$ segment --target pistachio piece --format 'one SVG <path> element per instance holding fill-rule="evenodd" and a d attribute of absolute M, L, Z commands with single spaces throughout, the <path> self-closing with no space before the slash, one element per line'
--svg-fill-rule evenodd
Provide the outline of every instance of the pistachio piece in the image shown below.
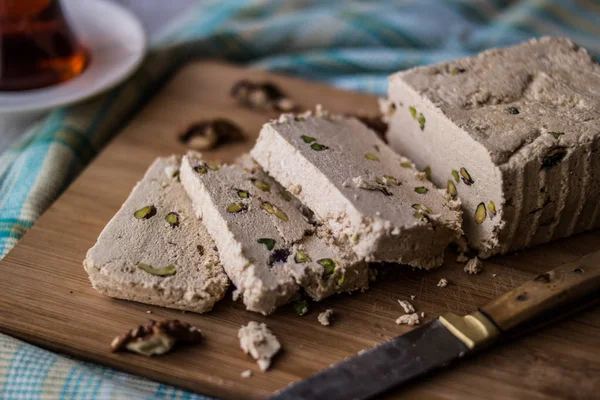
<path fill-rule="evenodd" d="M 250 195 L 248 191 L 239 189 L 235 191 L 237 192 L 237 195 L 241 198 L 250 198 Z"/>
<path fill-rule="evenodd" d="M 452 75 L 457 75 L 466 72 L 466 69 L 457 67 L 458 66 L 454 66 L 450 68 L 449 73 Z"/>
<path fill-rule="evenodd" d="M 251 182 L 258 188 L 263 191 L 268 192 L 269 192 L 271 187 L 270 184 L 267 183 L 261 180 L 256 179 L 254 178 L 250 178 Z"/>
<path fill-rule="evenodd" d="M 336 264 L 332 259 L 328 258 L 324 258 L 316 261 L 318 264 L 324 267 L 324 272 L 325 276 L 328 276 L 334 273 Z"/>
<path fill-rule="evenodd" d="M 454 178 L 457 183 L 459 183 L 460 180 L 459 173 L 457 170 L 453 170 L 452 169 L 451 174 Z"/>
<path fill-rule="evenodd" d="M 296 315 L 301 316 L 305 315 L 308 311 L 308 304 L 305 300 L 301 300 L 294 303 L 293 308 Z"/>
<path fill-rule="evenodd" d="M 266 211 L 266 212 L 270 214 L 274 214 L 275 211 L 272 205 L 268 202 L 264 202 L 261 204 L 261 208 Z"/>
<path fill-rule="evenodd" d="M 281 190 L 280 193 L 281 197 L 286 201 L 289 202 L 293 199 L 292 198 L 291 194 L 284 190 Z"/>
<path fill-rule="evenodd" d="M 379 179 L 382 183 L 379 184 L 384 185 L 389 185 L 387 186 L 393 185 L 400 186 L 402 183 L 397 179 L 390 175 L 385 175 L 384 174 L 383 179 Z"/>
<path fill-rule="evenodd" d="M 415 187 L 414 191 L 419 194 L 425 194 L 429 191 L 428 190 L 426 187 L 422 186 L 418 187 Z"/>
<path fill-rule="evenodd" d="M 366 159 L 374 161 L 379 161 L 379 159 L 375 154 L 371 153 L 366 153 L 364 156 Z"/>
<path fill-rule="evenodd" d="M 170 212 L 165 216 L 165 220 L 174 228 L 178 226 L 179 226 L 179 217 L 178 213 L 174 212 Z"/>
<path fill-rule="evenodd" d="M 384 180 L 378 177 L 375 178 L 376 183 L 380 184 L 381 185 L 385 185 L 385 184 Z"/>
<path fill-rule="evenodd" d="M 282 211 L 276 207 L 273 208 L 275 208 L 275 212 L 274 215 L 280 219 L 286 222 L 290 221 L 289 220 L 288 216 Z"/>
<path fill-rule="evenodd" d="M 401 162 L 400 166 L 401 165 L 404 168 L 412 168 L 411 163 L 409 162 Z"/>
<path fill-rule="evenodd" d="M 208 172 L 207 167 L 205 164 L 200 164 L 194 167 L 193 168 L 194 171 L 201 174 L 205 174 Z"/>
<path fill-rule="evenodd" d="M 316 143 L 312 143 L 310 147 L 314 150 L 317 151 L 321 151 L 329 149 L 330 148 L 326 146 L 321 144 Z"/>
<path fill-rule="evenodd" d="M 155 268 L 150 265 L 142 263 L 139 263 L 137 267 L 152 275 L 159 276 L 168 276 L 172 275 L 176 273 L 176 269 L 173 265 L 169 265 L 165 267 L 159 268 Z"/>
<path fill-rule="evenodd" d="M 274 247 L 276 242 L 274 239 L 268 238 L 261 238 L 256 241 L 260 244 L 264 244 L 269 251 L 271 251 Z"/>
<path fill-rule="evenodd" d="M 490 214 L 490 218 L 493 218 L 496 214 L 497 213 L 495 204 L 493 201 L 489 201 L 488 206 L 488 210 Z"/>
<path fill-rule="evenodd" d="M 423 114 L 421 113 L 418 114 L 417 120 L 419 124 L 421 130 L 423 131 L 425 126 L 426 120 Z"/>
<path fill-rule="evenodd" d="M 156 208 L 152 205 L 148 206 L 146 206 L 134 212 L 134 217 L 137 219 L 148 219 L 155 215 L 156 213 Z"/>
<path fill-rule="evenodd" d="M 549 169 L 555 166 L 560 163 L 567 153 L 566 148 L 562 147 L 554 147 L 549 149 L 542 161 L 541 169 Z"/>
<path fill-rule="evenodd" d="M 342 285 L 344 283 L 345 279 L 345 273 L 342 273 L 338 279 L 336 283 L 337 283 L 338 286 Z"/>
<path fill-rule="evenodd" d="M 564 135 L 564 132 L 550 131 L 548 132 L 547 133 L 551 135 L 556 139 L 559 139 L 560 137 L 560 136 Z"/>
<path fill-rule="evenodd" d="M 238 213 L 247 210 L 247 206 L 244 204 L 240 202 L 237 202 L 229 204 L 226 210 L 230 213 Z"/>
<path fill-rule="evenodd" d="M 474 181 L 468 171 L 463 167 L 460 168 L 460 173 L 462 180 L 465 184 L 469 186 L 473 184 L 474 182 Z"/>
<path fill-rule="evenodd" d="M 477 207 L 475 213 L 475 220 L 477 224 L 481 224 L 485 221 L 487 214 L 485 205 L 482 201 Z"/>
<path fill-rule="evenodd" d="M 268 202 L 263 202 L 260 207 L 268 213 L 274 215 L 280 219 L 286 222 L 290 221 L 289 220 L 288 216 L 282 211 L 280 209 L 273 205 Z"/>
<path fill-rule="evenodd" d="M 426 213 L 431 213 L 432 211 L 428 206 L 421 204 L 413 204 L 412 207 L 413 209 Z"/>
<path fill-rule="evenodd" d="M 427 180 L 431 181 L 432 171 L 430 166 L 426 166 L 424 170 L 425 175 Z"/>
<path fill-rule="evenodd" d="M 509 106 L 511 107 L 507 107 L 505 111 L 510 114 L 515 115 L 519 114 L 520 112 L 518 108 L 513 106 Z"/>
<path fill-rule="evenodd" d="M 359 242 L 360 237 L 359 233 L 355 233 L 352 238 L 354 244 L 358 244 Z"/>
<path fill-rule="evenodd" d="M 413 213 L 413 215 L 414 217 L 423 221 L 427 221 L 427 216 L 422 213 L 417 211 Z"/>
<path fill-rule="evenodd" d="M 409 108 L 408 108 L 410 113 L 412 117 L 412 118 L 416 120 L 417 118 L 417 112 L 415 107 L 413 106 L 409 106 Z"/>
<path fill-rule="evenodd" d="M 455 184 L 451 181 L 453 180 L 448 180 L 447 183 L 447 191 L 450 196 L 454 198 L 457 196 L 457 190 Z"/>
<path fill-rule="evenodd" d="M 298 263 L 303 263 L 310 262 L 311 260 L 310 256 L 306 253 L 302 251 L 298 250 L 296 253 L 295 258 L 295 262 Z"/>
<path fill-rule="evenodd" d="M 316 138 L 304 135 L 302 135 L 301 138 L 304 142 L 308 144 L 312 143 L 316 141 Z"/>

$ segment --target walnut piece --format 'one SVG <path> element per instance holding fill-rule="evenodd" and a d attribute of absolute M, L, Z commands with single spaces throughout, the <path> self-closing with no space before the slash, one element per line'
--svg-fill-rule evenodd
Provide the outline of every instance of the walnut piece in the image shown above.
<path fill-rule="evenodd" d="M 198 343 L 202 338 L 202 334 L 200 330 L 190 324 L 176 320 L 163 320 L 159 322 L 150 319 L 145 325 L 141 325 L 129 331 L 114 338 L 111 344 L 111 348 L 112 352 L 127 351 L 149 356 L 156 355 L 161 355 L 170 351 L 176 342 L 182 342 L 192 344 Z"/>
<path fill-rule="evenodd" d="M 179 137 L 180 141 L 192 149 L 200 151 L 211 149 L 221 144 L 244 140 L 244 135 L 242 129 L 236 124 L 229 120 L 220 118 L 209 120 L 203 120 L 190 124 L 186 130 Z"/>
<path fill-rule="evenodd" d="M 271 82 L 253 82 L 244 79 L 239 81 L 234 84 L 230 92 L 231 96 L 235 98 L 239 103 L 250 108 L 266 110 L 273 110 L 283 112 L 288 112 L 297 111 L 298 107 L 293 100 L 286 96 L 280 88 Z"/>

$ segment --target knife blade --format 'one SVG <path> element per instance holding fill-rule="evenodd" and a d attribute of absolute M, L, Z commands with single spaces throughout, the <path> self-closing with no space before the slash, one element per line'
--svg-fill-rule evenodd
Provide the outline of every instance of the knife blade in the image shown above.
<path fill-rule="evenodd" d="M 530 332 L 532 322 L 541 323 L 551 312 L 553 322 L 558 312 L 564 314 L 566 310 L 581 309 L 583 305 L 590 305 L 600 299 L 600 250 L 581 259 L 575 263 L 565 265 L 538 276 L 534 279 L 494 300 L 473 313 L 465 316 L 448 313 L 406 333 L 358 354 L 298 382 L 294 383 L 270 396 L 270 400 L 326 399 L 331 400 L 362 399 L 372 398 L 386 391 L 483 348 L 496 341 L 513 337 L 521 332 Z"/>

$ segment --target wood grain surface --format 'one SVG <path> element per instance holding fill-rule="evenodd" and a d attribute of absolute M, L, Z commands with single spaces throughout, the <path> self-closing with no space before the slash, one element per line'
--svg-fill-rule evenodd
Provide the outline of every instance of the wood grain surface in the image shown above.
<path fill-rule="evenodd" d="M 463 314 L 470 312 L 538 274 L 600 249 L 600 232 L 592 232 L 515 254 L 486 260 L 484 272 L 475 276 L 467 275 L 450 251 L 443 267 L 432 272 L 415 271 L 407 267 L 392 265 L 382 268 L 377 282 L 365 293 L 338 296 L 313 305 L 308 315 L 298 318 L 288 306 L 268 317 L 245 311 L 240 303 L 232 303 L 230 294 L 210 313 L 203 315 L 173 311 L 105 297 L 93 290 L 82 267 L 82 261 L 104 226 L 118 209 L 154 158 L 187 150 L 177 140 L 178 133 L 192 122 L 203 118 L 226 117 L 243 126 L 248 136 L 247 142 L 227 146 L 207 153 L 208 158 L 229 161 L 250 148 L 262 124 L 275 116 L 242 108 L 229 97 L 229 88 L 237 79 L 272 79 L 301 104 L 310 109 L 318 102 L 335 112 L 376 112 L 375 97 L 345 92 L 312 83 L 209 62 L 191 64 L 184 68 L 113 141 L 81 175 L 0 264 L 0 330 L 46 348 L 203 393 L 220 397 L 247 399 L 261 398 L 278 389 L 358 352 L 407 331 L 408 327 L 395 325 L 395 320 L 403 311 L 396 300 L 416 296 L 412 303 L 430 319 L 448 311 Z M 596 307 L 542 330 L 507 344 L 497 346 L 392 393 L 390 397 L 413 399 L 592 399 L 600 392 L 600 308 Z M 206 338 L 201 345 L 154 358 L 128 354 L 110 354 L 109 343 L 115 336 L 150 318 L 177 318 L 196 325 L 204 331 Z M 266 321 L 285 348 L 268 373 L 260 373 L 255 363 L 240 350 L 237 335 L 239 327 L 251 320 Z M 318 313 L 331 306 L 338 313 L 331 327 L 323 327 L 316 321 Z M 255 372 L 250 379 L 241 378 L 239 374 L 248 368 Z M 442 276 L 451 284 L 443 289 L 436 286 Z"/>

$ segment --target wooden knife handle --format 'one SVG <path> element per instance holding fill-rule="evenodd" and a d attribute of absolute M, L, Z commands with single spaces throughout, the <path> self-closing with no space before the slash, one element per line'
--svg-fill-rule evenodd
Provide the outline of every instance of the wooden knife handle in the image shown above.
<path fill-rule="evenodd" d="M 552 313 L 568 307 L 586 299 L 598 299 L 600 295 L 600 250 L 573 263 L 565 265 L 538 276 L 534 279 L 494 300 L 481 308 L 480 311 L 494 322 L 501 331 L 507 332 L 527 322 L 542 317 L 547 313 Z"/>

